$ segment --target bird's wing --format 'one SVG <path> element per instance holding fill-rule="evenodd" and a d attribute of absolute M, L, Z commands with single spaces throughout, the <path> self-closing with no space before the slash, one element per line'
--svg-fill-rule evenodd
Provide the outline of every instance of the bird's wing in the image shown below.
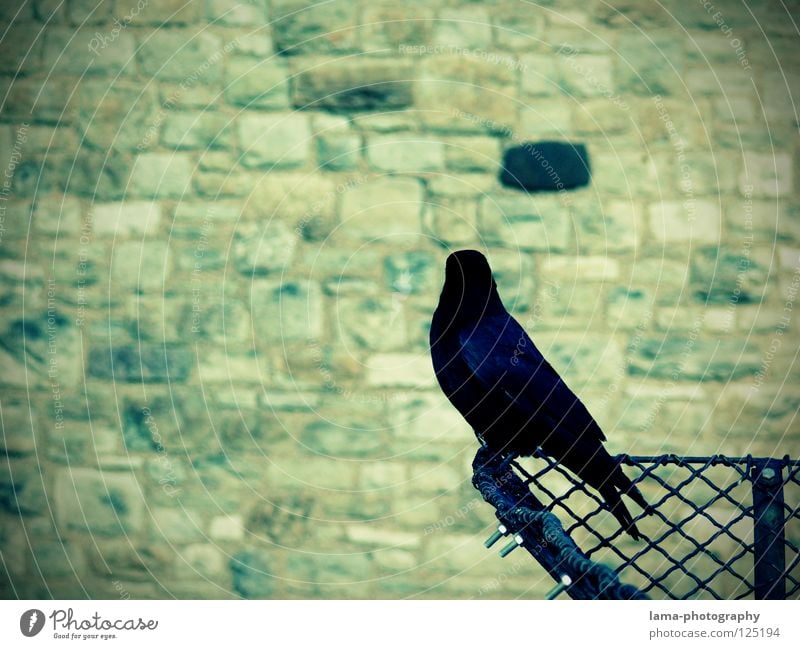
<path fill-rule="evenodd" d="M 605 440 L 603 432 L 580 400 L 570 389 L 535 346 L 522 327 L 509 315 L 484 318 L 474 327 L 459 334 L 462 358 L 482 386 L 508 399 L 510 406 L 520 411 L 525 417 L 544 416 L 555 422 L 560 429 L 568 431 L 578 438 Z"/>

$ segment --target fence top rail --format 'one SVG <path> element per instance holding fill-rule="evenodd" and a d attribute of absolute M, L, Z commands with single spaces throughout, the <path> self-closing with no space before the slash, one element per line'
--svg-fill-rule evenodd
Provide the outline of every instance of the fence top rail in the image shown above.
<path fill-rule="evenodd" d="M 708 456 L 681 456 L 674 454 L 666 454 L 655 456 L 646 456 L 622 454 L 616 456 L 622 463 L 630 465 L 649 463 L 658 464 L 707 464 L 714 465 L 718 464 L 729 465 L 737 464 L 754 465 L 769 459 L 780 462 L 785 466 L 800 466 L 800 459 L 792 459 L 787 455 L 781 458 L 765 458 L 751 455 L 743 456 L 729 456 L 721 454 L 716 454 Z"/>

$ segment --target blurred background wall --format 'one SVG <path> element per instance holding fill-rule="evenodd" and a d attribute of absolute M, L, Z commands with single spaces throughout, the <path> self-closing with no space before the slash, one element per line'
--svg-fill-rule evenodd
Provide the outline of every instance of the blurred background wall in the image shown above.
<path fill-rule="evenodd" d="M 607 431 L 612 452 L 798 455 L 797 293 L 800 286 L 800 218 L 796 164 L 800 49 L 792 2 L 685 1 L 425 2 L 166 0 L 41 0 L 2 4 L 0 259 L 2 469 L 0 473 L 0 592 L 6 597 L 381 597 L 540 597 L 551 585 L 533 561 L 517 553 L 504 562 L 481 547 L 494 516 L 469 483 L 474 435 L 439 394 L 429 360 L 427 331 L 448 250 L 471 246 L 488 252 L 505 301 Z M 593 182 L 581 191 L 531 195 L 503 188 L 497 180 L 503 149 L 528 140 L 585 142 L 592 162 Z"/>

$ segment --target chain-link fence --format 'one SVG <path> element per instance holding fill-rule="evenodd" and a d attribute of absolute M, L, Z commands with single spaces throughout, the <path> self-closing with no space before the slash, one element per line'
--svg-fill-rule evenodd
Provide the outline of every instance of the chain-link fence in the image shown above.
<path fill-rule="evenodd" d="M 572 584 L 564 589 L 574 598 L 617 597 L 760 599 L 800 599 L 800 460 L 742 457 L 618 456 L 629 476 L 653 506 L 654 514 L 634 516 L 643 540 L 635 541 L 625 534 L 595 492 L 544 454 L 504 463 L 484 448 L 476 455 L 474 483 L 486 500 L 495 506 L 502 532 L 513 534 L 517 544 L 527 548 L 556 580 Z M 544 538 L 542 528 L 530 527 L 531 515 L 520 517 L 520 510 L 551 511 L 562 524 L 579 557 L 613 569 L 628 594 L 615 590 L 597 591 L 578 569 L 569 568 L 563 556 L 546 556 L 541 546 L 552 548 L 556 537 Z"/>

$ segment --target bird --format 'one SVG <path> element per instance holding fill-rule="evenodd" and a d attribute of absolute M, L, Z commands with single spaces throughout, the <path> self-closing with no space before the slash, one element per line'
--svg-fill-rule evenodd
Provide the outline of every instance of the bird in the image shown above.
<path fill-rule="evenodd" d="M 638 541 L 641 535 L 621 497 L 624 493 L 649 514 L 653 511 L 640 492 L 605 448 L 606 435 L 584 405 L 540 352 L 524 329 L 503 305 L 488 261 L 481 252 L 474 250 L 457 250 L 446 259 L 444 285 L 430 325 L 430 349 L 435 376 L 446 397 L 468 422 L 483 445 L 507 458 L 531 455 L 539 448 L 599 492 L 612 514 L 631 537 Z"/>

